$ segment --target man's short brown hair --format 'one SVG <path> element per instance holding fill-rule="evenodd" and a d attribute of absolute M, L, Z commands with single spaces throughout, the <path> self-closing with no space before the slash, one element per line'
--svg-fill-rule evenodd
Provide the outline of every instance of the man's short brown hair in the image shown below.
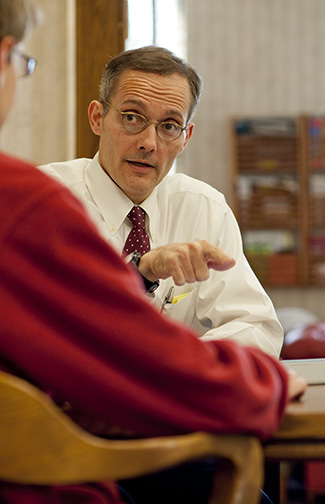
<path fill-rule="evenodd" d="M 192 98 L 189 112 L 187 120 L 189 121 L 195 113 L 200 97 L 202 86 L 202 81 L 199 75 L 193 67 L 185 61 L 177 56 L 166 48 L 154 46 L 147 46 L 142 48 L 125 51 L 112 58 L 106 66 L 101 80 L 100 91 L 100 100 L 104 106 L 104 115 L 107 110 L 105 102 L 110 102 L 116 90 L 119 79 L 123 72 L 130 70 L 142 71 L 149 73 L 156 73 L 162 75 L 171 75 L 177 73 L 187 78 L 191 92 Z"/>

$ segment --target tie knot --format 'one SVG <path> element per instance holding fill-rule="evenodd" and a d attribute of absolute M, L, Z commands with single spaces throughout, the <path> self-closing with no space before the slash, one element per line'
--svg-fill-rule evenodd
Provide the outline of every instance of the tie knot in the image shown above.
<path fill-rule="evenodd" d="M 142 208 L 138 206 L 134 206 L 131 210 L 127 216 L 131 222 L 134 227 L 139 228 L 145 228 L 145 212 Z"/>

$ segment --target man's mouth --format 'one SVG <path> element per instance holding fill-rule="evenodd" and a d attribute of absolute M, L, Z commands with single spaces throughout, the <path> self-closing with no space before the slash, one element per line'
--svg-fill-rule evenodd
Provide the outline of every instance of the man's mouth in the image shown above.
<path fill-rule="evenodd" d="M 143 168 L 154 168 L 154 166 L 148 163 L 136 161 L 128 160 L 127 162 L 130 164 Z"/>

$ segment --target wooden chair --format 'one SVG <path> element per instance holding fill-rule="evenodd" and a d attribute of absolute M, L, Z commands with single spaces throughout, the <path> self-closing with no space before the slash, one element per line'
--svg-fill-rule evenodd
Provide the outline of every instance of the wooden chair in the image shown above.
<path fill-rule="evenodd" d="M 93 436 L 79 427 L 44 393 L 24 380 L 0 371 L 0 479 L 21 484 L 55 485 L 123 479 L 156 472 L 189 461 L 210 457 L 220 458 L 222 462 L 215 473 L 214 484 L 209 504 L 257 504 L 260 498 L 259 489 L 263 479 L 263 456 L 260 442 L 252 436 L 228 435 L 213 435 L 200 432 L 174 436 L 136 440 L 108 440 Z"/>

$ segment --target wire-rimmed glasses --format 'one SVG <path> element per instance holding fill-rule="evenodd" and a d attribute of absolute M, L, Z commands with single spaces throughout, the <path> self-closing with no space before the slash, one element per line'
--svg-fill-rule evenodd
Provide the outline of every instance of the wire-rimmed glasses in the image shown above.
<path fill-rule="evenodd" d="M 103 100 L 107 105 L 112 107 L 115 111 L 121 115 L 122 120 L 122 124 L 125 130 L 129 133 L 133 134 L 137 134 L 145 130 L 151 123 L 155 124 L 156 131 L 159 138 L 164 141 L 168 142 L 177 140 L 180 136 L 182 132 L 187 130 L 188 126 L 183 127 L 179 125 L 176 121 L 164 121 L 160 122 L 153 120 L 149 120 L 142 115 L 135 112 L 123 112 L 114 107 L 109 101 Z"/>
<path fill-rule="evenodd" d="M 15 65 L 17 76 L 18 77 L 22 77 L 26 76 L 31 75 L 34 73 L 36 65 L 36 59 L 32 57 L 30 57 L 25 54 L 16 47 L 13 47 L 11 51 L 15 58 Z"/>

